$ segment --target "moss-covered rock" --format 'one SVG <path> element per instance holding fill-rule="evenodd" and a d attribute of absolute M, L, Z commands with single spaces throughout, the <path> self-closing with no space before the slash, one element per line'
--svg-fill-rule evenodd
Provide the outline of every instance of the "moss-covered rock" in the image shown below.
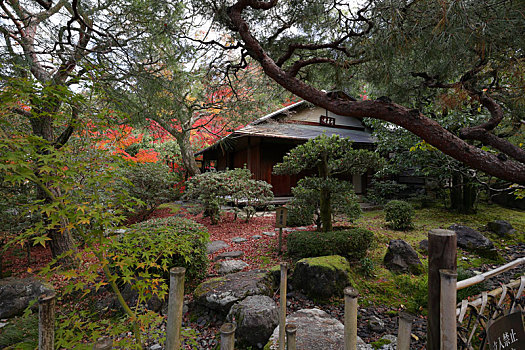
<path fill-rule="evenodd" d="M 254 270 L 252 271 L 235 273 L 224 276 L 211 279 L 200 284 L 194 291 L 194 299 L 197 304 L 205 308 L 213 310 L 221 314 L 226 315 L 233 304 L 242 300 L 251 295 L 271 295 L 272 290 L 271 283 L 266 270 Z"/>
<path fill-rule="evenodd" d="M 350 284 L 348 276 L 350 269 L 350 263 L 343 257 L 336 254 L 331 256 L 327 256 L 308 258 L 304 258 L 297 262 L 291 281 L 294 288 L 303 290 L 305 294 L 316 300 L 324 301 L 334 296 L 342 296 L 344 288 Z"/>

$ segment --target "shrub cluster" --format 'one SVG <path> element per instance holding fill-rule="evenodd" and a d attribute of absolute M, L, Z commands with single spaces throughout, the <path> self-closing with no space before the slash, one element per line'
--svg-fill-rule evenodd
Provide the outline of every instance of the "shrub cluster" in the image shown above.
<path fill-rule="evenodd" d="M 391 228 L 395 230 L 405 230 L 413 228 L 413 220 L 415 213 L 413 208 L 411 204 L 404 201 L 394 200 L 389 202 L 388 202 L 384 209 L 386 215 L 385 219 Z"/>
<path fill-rule="evenodd" d="M 147 213 L 153 210 L 160 204 L 176 200 L 179 195 L 174 189 L 174 184 L 181 179 L 174 173 L 170 171 L 168 166 L 160 162 L 154 163 L 132 164 L 119 169 L 119 176 L 126 180 L 117 182 L 117 189 L 125 190 L 131 196 L 138 199 L 143 202 L 141 210 Z"/>
<path fill-rule="evenodd" d="M 206 252 L 206 245 L 209 240 L 207 229 L 203 226 L 188 219 L 175 217 L 148 220 L 134 225 L 124 234 L 117 239 L 113 241 L 111 249 L 115 265 L 120 267 L 119 276 L 134 276 L 136 271 L 140 271 L 152 274 L 157 274 L 165 279 L 169 279 L 169 269 L 176 266 L 182 266 L 186 268 L 186 277 L 187 281 L 199 280 L 205 277 L 209 263 Z"/>
<path fill-rule="evenodd" d="M 339 255 L 344 256 L 351 260 L 358 260 L 364 258 L 373 241 L 374 234 L 368 230 L 360 228 L 325 232 L 321 233 L 313 231 L 296 231 L 289 234 L 287 240 L 288 254 L 293 257 L 299 259 L 310 257 L 333 255 Z"/>
<path fill-rule="evenodd" d="M 390 200 L 402 197 L 406 192 L 408 187 L 406 185 L 397 183 L 397 182 L 389 180 L 377 181 L 379 180 L 373 180 L 371 186 L 368 190 L 366 195 L 366 199 L 370 202 L 376 204 L 382 204 Z"/>
<path fill-rule="evenodd" d="M 237 205 L 242 204 L 246 217 L 247 222 L 255 212 L 255 207 L 266 205 L 273 197 L 271 190 L 271 185 L 264 181 L 251 179 L 252 174 L 249 169 L 238 169 L 215 172 L 208 172 L 194 176 L 187 182 L 187 186 L 184 198 L 196 200 L 201 204 L 204 215 L 210 217 L 212 224 L 216 224 L 220 217 L 220 207 L 230 201 Z"/>

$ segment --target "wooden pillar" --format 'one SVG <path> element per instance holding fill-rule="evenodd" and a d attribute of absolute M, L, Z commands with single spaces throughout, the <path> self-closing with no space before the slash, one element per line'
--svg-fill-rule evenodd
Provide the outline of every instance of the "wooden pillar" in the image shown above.
<path fill-rule="evenodd" d="M 428 281 L 428 306 L 427 329 L 427 350 L 438 350 L 441 348 L 440 314 L 441 279 L 439 270 L 446 269 L 457 271 L 457 237 L 454 231 L 439 229 L 434 229 L 429 232 L 428 237 L 429 262 Z"/>
<path fill-rule="evenodd" d="M 291 323 L 286 325 L 285 330 L 286 328 L 286 337 L 287 345 L 286 349 L 289 350 L 296 350 L 296 333 L 297 327 L 295 324 Z"/>
<path fill-rule="evenodd" d="M 55 299 L 56 295 L 53 291 L 52 293 L 40 296 L 38 300 L 39 304 L 39 341 L 38 350 L 54 350 L 55 324 Z"/>
<path fill-rule="evenodd" d="M 221 326 L 220 330 L 221 336 L 221 350 L 234 350 L 235 337 L 236 325 L 232 323 L 226 323 Z"/>
<path fill-rule="evenodd" d="M 184 281 L 186 269 L 183 267 L 174 267 L 170 269 L 170 283 L 168 307 L 168 317 L 166 329 L 166 350 L 176 350 L 180 349 L 181 335 L 181 331 L 183 312 L 184 286 Z"/>
<path fill-rule="evenodd" d="M 285 262 L 281 262 L 280 265 L 281 270 L 280 289 L 280 306 L 279 329 L 279 350 L 285 350 L 285 345 L 286 339 L 285 341 L 286 307 L 287 281 L 287 274 L 288 264 Z"/>
<path fill-rule="evenodd" d="M 344 350 L 357 350 L 357 310 L 358 304 L 357 302 L 359 294 L 356 290 L 351 287 L 344 288 L 344 298 L 345 302 L 344 313 Z"/>
<path fill-rule="evenodd" d="M 398 329 L 397 344 L 397 350 L 410 350 L 411 332 L 412 328 L 412 324 L 414 317 L 406 312 L 400 312 L 399 315 Z"/>
<path fill-rule="evenodd" d="M 441 338 L 440 336 L 440 346 L 442 350 L 457 350 L 457 332 L 456 309 L 457 281 L 457 270 L 440 269 L 441 285 L 440 325 Z"/>

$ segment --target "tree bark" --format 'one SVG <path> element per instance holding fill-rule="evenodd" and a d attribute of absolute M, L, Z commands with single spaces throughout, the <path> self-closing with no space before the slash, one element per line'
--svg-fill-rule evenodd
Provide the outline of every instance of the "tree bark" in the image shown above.
<path fill-rule="evenodd" d="M 268 9 L 274 6 L 277 1 L 264 2 L 260 1 L 240 0 L 229 8 L 228 14 L 232 24 L 239 34 L 249 55 L 259 62 L 267 75 L 287 90 L 317 106 L 324 108 L 336 114 L 360 118 L 367 117 L 387 121 L 402 127 L 420 137 L 444 153 L 462 162 L 472 168 L 480 170 L 504 180 L 525 185 L 525 164 L 515 160 L 502 160 L 495 155 L 471 145 L 443 127 L 435 121 L 423 115 L 417 110 L 408 108 L 391 102 L 380 100 L 349 101 L 330 96 L 325 92 L 313 87 L 284 71 L 266 52 L 257 40 L 251 33 L 249 26 L 242 16 L 242 12 L 248 7 L 260 9 Z"/>
<path fill-rule="evenodd" d="M 319 175 L 322 180 L 321 184 L 320 193 L 320 215 L 322 226 L 322 231 L 327 232 L 332 230 L 332 223 L 331 200 L 331 193 L 329 189 L 325 186 L 327 181 L 329 177 L 328 164 L 327 155 L 323 153 L 322 157 L 322 161 L 319 166 Z"/>
<path fill-rule="evenodd" d="M 72 236 L 70 230 L 66 229 L 66 219 L 64 218 L 61 224 L 61 228 L 52 228 L 47 231 L 47 235 L 51 239 L 50 246 L 53 258 L 57 258 L 68 252 L 76 252 L 76 246 Z M 45 113 L 38 113 L 30 119 L 33 131 L 35 135 L 43 138 L 51 144 L 54 142 L 53 120 L 49 115 L 54 111 L 47 112 Z M 58 263 L 64 267 L 69 267 L 74 266 L 76 259 L 71 255 L 65 255 L 58 260 Z M 51 203 L 53 200 L 50 196 L 45 194 L 43 190 L 39 189 L 37 192 L 37 198 L 43 200 L 47 203 Z M 56 198 L 61 196 L 61 189 L 56 187 L 51 187 L 50 190 Z M 43 218 L 48 222 L 50 218 Z M 47 151 L 41 150 L 42 154 Z"/>
<path fill-rule="evenodd" d="M 186 177 L 191 177 L 195 175 L 200 174 L 200 170 L 197 165 L 191 144 L 190 139 L 190 131 L 182 131 L 181 135 L 176 138 L 180 148 L 183 166 L 186 172 Z"/>

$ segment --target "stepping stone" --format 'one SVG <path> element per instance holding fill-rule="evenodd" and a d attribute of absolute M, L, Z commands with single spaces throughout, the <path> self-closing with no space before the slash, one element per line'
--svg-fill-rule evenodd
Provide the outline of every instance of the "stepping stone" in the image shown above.
<path fill-rule="evenodd" d="M 232 238 L 231 241 L 235 243 L 242 243 L 247 241 L 247 239 L 242 237 L 234 237 L 236 238 Z"/>
<path fill-rule="evenodd" d="M 227 248 L 230 246 L 225 242 L 220 240 L 216 240 L 218 241 L 213 241 L 208 243 L 207 246 L 207 254 L 212 254 L 222 249 Z"/>
<path fill-rule="evenodd" d="M 223 275 L 238 272 L 242 270 L 246 267 L 250 265 L 241 260 L 227 260 L 218 263 L 216 268 L 218 273 Z"/>
<path fill-rule="evenodd" d="M 263 232 L 262 234 L 266 236 L 272 237 L 276 235 L 275 232 Z"/>
<path fill-rule="evenodd" d="M 262 236 L 260 235 L 254 235 L 250 238 L 257 240 L 262 238 Z"/>
<path fill-rule="evenodd" d="M 242 257 L 244 254 L 244 252 L 242 251 L 234 251 L 230 252 L 225 252 L 221 253 L 214 258 L 214 261 L 217 261 L 221 259 L 233 259 Z"/>
<path fill-rule="evenodd" d="M 292 232 L 296 230 L 293 228 L 282 228 L 283 232 Z M 279 230 L 279 228 L 277 228 L 274 230 L 278 232 Z"/>

